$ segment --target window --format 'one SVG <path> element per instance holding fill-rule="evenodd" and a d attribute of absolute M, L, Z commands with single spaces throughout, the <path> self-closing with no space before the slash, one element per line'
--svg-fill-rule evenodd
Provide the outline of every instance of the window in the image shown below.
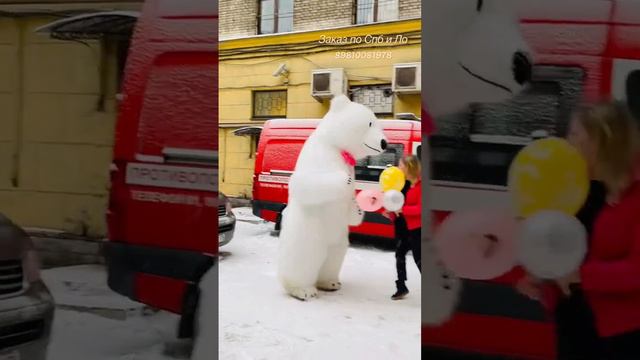
<path fill-rule="evenodd" d="M 401 144 L 396 144 L 390 143 L 385 151 L 381 154 L 373 156 L 369 156 L 356 162 L 355 170 L 356 180 L 378 182 L 381 172 L 388 166 L 397 166 L 404 152 L 404 146 Z"/>
<path fill-rule="evenodd" d="M 253 91 L 253 119 L 286 118 L 287 96 L 287 90 L 277 90 L 273 91 Z"/>
<path fill-rule="evenodd" d="M 293 30 L 293 0 L 259 0 L 260 11 L 259 14 L 259 34 L 271 34 L 276 33 L 289 32 Z"/>
<path fill-rule="evenodd" d="M 632 59 L 621 59 L 617 58 L 613 60 L 612 77 L 611 92 L 613 98 L 619 101 L 626 101 L 632 114 L 637 118 L 640 119 L 640 60 Z"/>
<path fill-rule="evenodd" d="M 397 20 L 398 18 L 398 0 L 356 0 L 355 5 L 355 24 L 363 24 L 386 21 Z"/>
<path fill-rule="evenodd" d="M 628 105 L 632 114 L 638 119 L 640 119 L 640 70 L 634 70 L 628 74 L 626 85 L 626 94 Z"/>
<path fill-rule="evenodd" d="M 350 89 L 352 94 L 352 101 L 362 104 L 368 107 L 377 115 L 393 115 L 393 98 L 390 84 L 383 86 L 367 86 L 353 87 Z"/>
<path fill-rule="evenodd" d="M 431 138 L 431 157 L 434 180 L 501 186 L 506 186 L 510 164 L 519 150 L 533 138 L 533 134 L 543 130 L 550 136 L 564 136 L 572 110 L 580 98 L 583 81 L 583 71 L 578 68 L 545 66 L 535 68 L 533 81 L 529 89 L 508 102 L 499 104 L 474 104 L 469 111 L 437 119 L 438 133 Z"/>

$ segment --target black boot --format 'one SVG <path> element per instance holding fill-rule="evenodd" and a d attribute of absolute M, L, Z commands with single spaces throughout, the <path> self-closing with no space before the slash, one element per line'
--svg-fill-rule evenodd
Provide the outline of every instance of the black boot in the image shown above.
<path fill-rule="evenodd" d="M 404 298 L 409 292 L 409 291 L 406 286 L 404 281 L 398 280 L 396 282 L 397 291 L 391 297 L 392 300 L 399 300 Z"/>

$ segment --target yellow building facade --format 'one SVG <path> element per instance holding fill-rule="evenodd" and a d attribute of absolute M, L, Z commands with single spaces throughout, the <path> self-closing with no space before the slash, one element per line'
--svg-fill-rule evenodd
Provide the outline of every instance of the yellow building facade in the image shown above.
<path fill-rule="evenodd" d="M 256 116 L 256 93 L 267 90 L 286 91 L 286 100 L 278 99 L 275 112 L 280 117 L 297 119 L 304 118 L 321 118 L 328 110 L 329 100 L 319 101 L 311 96 L 312 70 L 342 68 L 347 78 L 349 90 L 364 86 L 391 85 L 394 68 L 394 64 L 419 63 L 421 59 L 420 31 L 421 23 L 419 19 L 406 20 L 312 31 L 255 36 L 222 41 L 220 45 L 219 96 L 220 191 L 232 197 L 251 198 L 252 183 L 255 155 L 255 138 L 235 135 L 234 131 L 244 127 L 261 126 L 265 120 L 265 116 Z M 421 105 L 420 94 L 392 94 L 392 112 L 379 117 L 391 118 L 400 113 L 412 113 L 419 117 Z M 286 71 L 284 75 L 273 74 L 284 64 Z"/>
<path fill-rule="evenodd" d="M 0 211 L 22 226 L 55 230 L 100 238 L 106 234 L 105 215 L 109 185 L 109 175 L 116 118 L 116 97 L 119 74 L 118 59 L 115 48 L 100 41 L 84 41 L 80 42 L 53 40 L 48 36 L 34 32 L 38 27 L 60 18 L 60 16 L 32 15 L 27 11 L 15 16 L 0 16 L 0 166 Z M 59 5 L 46 5 L 59 10 L 80 9 L 78 5 Z M 110 4 L 106 9 L 133 9 L 139 6 Z M 101 9 L 100 4 L 92 4 L 91 11 Z M 11 11 L 17 7 L 7 8 L 0 6 L 0 10 Z"/>

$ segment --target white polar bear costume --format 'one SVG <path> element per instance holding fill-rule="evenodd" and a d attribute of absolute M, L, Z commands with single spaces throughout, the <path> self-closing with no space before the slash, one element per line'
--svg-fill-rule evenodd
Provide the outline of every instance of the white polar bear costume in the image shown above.
<path fill-rule="evenodd" d="M 435 118 L 462 110 L 470 104 L 478 102 L 487 103 L 504 101 L 516 95 L 524 88 L 531 77 L 532 65 L 529 48 L 520 31 L 516 9 L 518 1 L 510 0 L 428 0 L 424 4 L 422 60 L 424 69 L 422 73 L 423 93 L 427 112 Z"/>
<path fill-rule="evenodd" d="M 333 98 L 328 112 L 304 144 L 289 182 L 289 194 L 288 205 L 283 212 L 278 267 L 278 277 L 287 292 L 295 298 L 306 300 L 317 295 L 317 289 L 329 291 L 338 290 L 341 286 L 339 275 L 349 243 L 348 237 L 349 225 L 359 225 L 363 219 L 364 213 L 355 203 L 354 168 L 345 159 L 358 159 L 382 153 L 386 147 L 386 139 L 373 112 L 365 106 L 352 102 L 344 94 Z"/>
<path fill-rule="evenodd" d="M 424 14 L 422 57 L 423 120 L 436 122 L 435 127 L 436 135 L 438 130 L 438 121 L 448 121 L 447 116 L 467 110 L 472 103 L 495 103 L 509 100 L 525 89 L 532 77 L 532 62 L 529 49 L 521 33 L 516 8 L 518 1 L 510 0 L 429 0 L 422 3 Z M 423 291 L 426 295 L 422 310 L 422 323 L 428 325 L 439 325 L 447 321 L 455 312 L 462 287 L 461 280 L 448 271 L 440 262 L 435 248 L 432 243 L 430 229 L 430 212 L 426 208 L 423 212 L 423 266 L 424 270 Z M 423 204 L 429 204 L 430 198 L 428 187 L 423 192 Z M 424 178 L 429 179 L 429 166 L 423 166 Z M 423 147 L 423 159 L 428 159 L 429 147 Z M 425 127 L 431 131 L 431 125 Z"/>

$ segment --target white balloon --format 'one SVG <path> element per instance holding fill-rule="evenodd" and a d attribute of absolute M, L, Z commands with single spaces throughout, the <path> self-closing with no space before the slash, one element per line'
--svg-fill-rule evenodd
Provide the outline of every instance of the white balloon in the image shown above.
<path fill-rule="evenodd" d="M 462 288 L 462 283 L 460 279 L 441 265 L 438 261 L 437 251 L 432 241 L 427 241 L 422 243 L 425 245 L 425 250 L 422 254 L 426 255 L 422 260 L 422 273 L 425 278 L 423 281 L 423 293 L 425 296 L 422 305 L 422 323 L 431 326 L 438 326 L 443 324 L 451 318 L 457 309 L 458 302 Z"/>
<path fill-rule="evenodd" d="M 389 190 L 384 193 L 383 200 L 383 205 L 386 210 L 394 212 L 400 210 L 404 204 L 405 199 L 403 194 L 399 191 L 395 190 Z"/>
<path fill-rule="evenodd" d="M 545 279 L 556 279 L 564 276 L 578 269 L 586 255 L 587 247 L 587 232 L 581 222 L 574 217 L 558 211 L 542 211 L 526 219 L 523 225 L 520 238 L 517 244 L 518 257 L 523 266 L 533 275 Z"/>

